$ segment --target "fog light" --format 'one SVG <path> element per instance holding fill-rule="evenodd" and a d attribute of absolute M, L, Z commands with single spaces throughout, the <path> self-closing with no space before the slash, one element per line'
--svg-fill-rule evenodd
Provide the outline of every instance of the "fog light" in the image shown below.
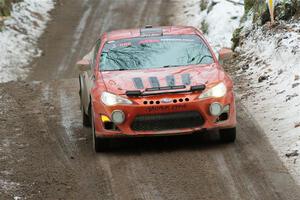
<path fill-rule="evenodd" d="M 222 113 L 223 109 L 221 104 L 216 102 L 215 102 L 211 104 L 210 107 L 210 111 L 211 115 L 216 116 L 218 116 Z"/>
<path fill-rule="evenodd" d="M 101 115 L 101 119 L 103 123 L 108 122 L 112 121 L 106 116 L 104 115 Z"/>
<path fill-rule="evenodd" d="M 116 124 L 122 124 L 125 120 L 125 115 L 123 111 L 119 110 L 116 110 L 112 112 L 112 121 Z"/>

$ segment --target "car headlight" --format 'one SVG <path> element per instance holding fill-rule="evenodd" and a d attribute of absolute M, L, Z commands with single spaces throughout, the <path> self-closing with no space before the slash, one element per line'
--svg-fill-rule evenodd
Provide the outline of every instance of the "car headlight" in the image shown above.
<path fill-rule="evenodd" d="M 108 92 L 103 92 L 101 96 L 101 99 L 104 104 L 108 106 L 112 106 L 122 104 L 132 104 L 132 100 L 131 102 L 130 100 L 117 95 L 112 94 Z"/>
<path fill-rule="evenodd" d="M 209 98 L 216 98 L 223 97 L 227 92 L 227 88 L 223 82 L 220 83 L 213 87 L 209 89 L 203 93 L 199 96 L 200 99 Z"/>

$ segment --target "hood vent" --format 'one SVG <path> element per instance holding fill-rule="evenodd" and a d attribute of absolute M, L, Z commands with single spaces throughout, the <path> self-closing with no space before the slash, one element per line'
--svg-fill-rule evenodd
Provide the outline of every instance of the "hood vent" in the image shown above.
<path fill-rule="evenodd" d="M 181 80 L 182 84 L 180 86 L 178 82 L 176 86 L 176 80 L 174 75 L 169 75 L 165 77 L 166 82 L 168 86 L 161 86 L 161 85 L 158 78 L 154 76 L 148 78 L 151 87 L 146 89 L 142 79 L 143 78 L 137 77 L 133 78 L 133 82 L 136 89 L 137 90 L 126 91 L 126 95 L 132 97 L 144 96 L 149 95 L 155 95 L 165 93 L 162 91 L 171 90 L 175 90 L 167 93 L 176 93 L 189 92 L 202 91 L 206 88 L 204 84 L 192 86 L 190 88 L 190 90 L 183 90 L 187 88 L 187 86 L 191 85 L 191 77 L 190 74 L 182 74 L 181 76 Z M 145 89 L 144 92 L 140 91 L 144 89 Z"/>
<path fill-rule="evenodd" d="M 133 78 L 133 80 L 134 84 L 137 89 L 143 89 L 144 87 L 143 82 L 141 78 Z"/>
<path fill-rule="evenodd" d="M 166 77 L 167 85 L 170 86 L 175 86 L 175 77 L 172 75 L 170 75 Z"/>
<path fill-rule="evenodd" d="M 160 84 L 157 77 L 149 77 L 149 80 L 152 88 L 159 88 L 160 86 Z"/>
<path fill-rule="evenodd" d="M 191 85 L 191 79 L 190 74 L 182 74 L 181 77 L 181 83 L 183 84 L 177 83 L 177 84 L 182 86 L 182 85 L 186 86 Z M 145 88 L 142 78 L 138 77 L 136 77 L 132 79 L 134 84 L 135 88 L 140 90 Z M 154 77 L 149 77 L 148 79 L 151 86 L 151 88 L 158 88 L 162 87 L 159 85 L 161 85 L 158 79 L 159 78 L 152 76 Z M 166 82 L 168 87 L 172 87 L 176 86 L 176 80 L 174 76 L 175 75 L 169 75 L 165 77 Z"/>
<path fill-rule="evenodd" d="M 183 85 L 190 85 L 191 83 L 191 79 L 190 74 L 182 74 L 181 76 Z"/>

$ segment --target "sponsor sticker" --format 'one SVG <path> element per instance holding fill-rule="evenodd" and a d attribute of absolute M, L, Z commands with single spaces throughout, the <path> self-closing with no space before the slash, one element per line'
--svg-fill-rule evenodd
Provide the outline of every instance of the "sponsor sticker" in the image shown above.
<path fill-rule="evenodd" d="M 148 112 L 165 112 L 178 111 L 186 109 L 186 105 L 183 104 L 183 105 L 166 106 L 157 106 L 147 107 L 146 110 Z"/>

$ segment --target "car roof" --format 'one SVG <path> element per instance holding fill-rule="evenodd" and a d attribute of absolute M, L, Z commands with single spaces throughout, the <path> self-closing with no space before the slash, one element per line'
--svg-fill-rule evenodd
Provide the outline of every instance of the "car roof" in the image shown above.
<path fill-rule="evenodd" d="M 155 35 L 181 35 L 185 34 L 187 35 L 198 34 L 203 35 L 200 31 L 193 27 L 189 26 L 161 26 L 157 27 L 147 26 L 145 28 L 127 29 L 117 30 L 109 32 L 104 33 L 102 39 L 106 40 L 107 41 L 112 41 L 116 40 L 132 38 L 150 35 L 152 36 Z"/>

